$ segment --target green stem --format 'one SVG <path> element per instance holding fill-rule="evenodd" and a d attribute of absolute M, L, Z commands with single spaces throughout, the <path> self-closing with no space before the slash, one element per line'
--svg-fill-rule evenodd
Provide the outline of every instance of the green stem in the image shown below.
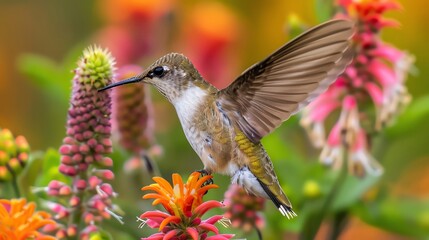
<path fill-rule="evenodd" d="M 327 239 L 335 240 L 338 239 L 339 236 L 342 231 L 346 225 L 348 218 L 348 211 L 344 210 L 346 211 L 342 211 L 335 214 L 331 229 L 331 230 Z"/>
<path fill-rule="evenodd" d="M 254 227 L 257 233 L 258 237 L 259 240 L 263 240 L 262 233 L 260 229 L 255 225 L 254 226 Z"/>
<path fill-rule="evenodd" d="M 307 219 L 302 232 L 299 239 L 306 240 L 311 240 L 315 239 L 315 237 L 323 221 L 327 217 L 330 208 L 334 201 L 335 197 L 339 192 L 347 177 L 348 173 L 348 150 L 349 150 L 347 142 L 345 140 L 345 133 L 342 134 L 343 144 L 343 162 L 342 167 L 339 173 L 337 178 L 334 183 L 324 202 L 320 205 L 319 211 L 314 212 L 314 213 L 309 215 Z"/>
<path fill-rule="evenodd" d="M 21 196 L 18 184 L 17 177 L 14 172 L 13 174 L 12 172 L 12 182 L 11 180 L 12 187 L 14 191 L 16 198 L 20 198 Z"/>

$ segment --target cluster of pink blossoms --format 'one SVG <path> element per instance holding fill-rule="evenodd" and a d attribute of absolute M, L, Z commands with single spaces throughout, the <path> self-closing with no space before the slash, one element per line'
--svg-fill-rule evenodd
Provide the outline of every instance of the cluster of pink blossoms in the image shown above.
<path fill-rule="evenodd" d="M 338 169 L 342 166 L 346 150 L 349 172 L 360 177 L 366 173 L 376 175 L 382 174 L 383 170 L 380 164 L 371 156 L 368 141 L 369 136 L 368 132 L 378 131 L 393 120 L 396 115 L 409 103 L 410 99 L 405 83 L 408 72 L 413 62 L 413 57 L 406 53 L 382 41 L 380 37 L 380 31 L 385 27 L 397 26 L 396 22 L 381 16 L 388 10 L 399 9 L 400 5 L 393 0 L 338 0 L 338 5 L 342 11 L 335 17 L 350 19 L 356 23 L 356 31 L 353 41 L 355 56 L 352 62 L 346 70 L 329 89 L 311 104 L 304 113 L 300 124 L 305 127 L 314 145 L 319 148 L 323 148 L 320 158 L 321 162 Z M 339 120 L 334 124 L 326 140 L 325 134 L 326 120 L 337 108 L 341 111 Z M 375 107 L 375 119 L 371 117 L 371 112 L 366 109 L 369 102 Z"/>
<path fill-rule="evenodd" d="M 62 239 L 79 236 L 80 239 L 88 239 L 92 233 L 97 232 L 99 224 L 102 220 L 116 215 L 112 212 L 117 207 L 112 202 L 112 198 L 116 195 L 108 181 L 114 179 L 114 173 L 109 169 L 113 164 L 113 160 L 105 155 L 112 153 L 112 143 L 110 139 L 111 128 L 110 124 L 111 106 L 111 98 L 108 92 L 100 92 L 96 90 L 113 82 L 114 60 L 109 52 L 96 47 L 90 47 L 84 53 L 78 64 L 73 81 L 73 89 L 67 121 L 67 134 L 59 151 L 61 155 L 61 163 L 58 170 L 65 175 L 71 177 L 71 185 L 55 180 L 51 181 L 46 188 L 48 195 L 56 198 L 56 202 L 48 202 L 47 206 L 55 213 L 54 217 L 57 221 L 58 225 L 48 225 L 43 229 L 49 232 L 54 230 L 57 238 Z M 79 223 L 85 222 L 84 226 Z"/>
<path fill-rule="evenodd" d="M 241 229 L 246 232 L 250 232 L 253 228 L 262 229 L 265 225 L 263 216 L 261 216 L 260 212 L 263 211 L 266 199 L 248 194 L 243 188 L 235 184 L 231 184 L 227 191 L 225 193 L 225 198 L 224 202 L 226 209 L 224 216 L 231 221 L 232 227 Z"/>

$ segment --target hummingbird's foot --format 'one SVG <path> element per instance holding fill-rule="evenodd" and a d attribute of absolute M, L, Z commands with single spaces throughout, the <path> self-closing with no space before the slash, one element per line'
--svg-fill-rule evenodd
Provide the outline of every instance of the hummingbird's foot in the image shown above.
<path fill-rule="evenodd" d="M 211 175 L 211 173 L 205 169 L 201 169 L 203 170 L 198 170 L 195 172 L 199 172 L 202 178 L 203 177 L 209 175 Z M 209 179 L 202 184 L 202 187 L 209 185 L 214 183 L 213 179 L 211 178 Z"/>

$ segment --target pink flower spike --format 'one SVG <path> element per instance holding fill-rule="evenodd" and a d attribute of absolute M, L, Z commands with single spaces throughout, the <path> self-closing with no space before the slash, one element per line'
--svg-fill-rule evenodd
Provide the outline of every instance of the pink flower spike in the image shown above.
<path fill-rule="evenodd" d="M 213 208 L 221 207 L 224 205 L 218 201 L 213 200 L 209 200 L 209 201 L 203 203 L 196 208 L 195 208 L 194 212 L 201 216 L 203 215 L 209 210 Z"/>

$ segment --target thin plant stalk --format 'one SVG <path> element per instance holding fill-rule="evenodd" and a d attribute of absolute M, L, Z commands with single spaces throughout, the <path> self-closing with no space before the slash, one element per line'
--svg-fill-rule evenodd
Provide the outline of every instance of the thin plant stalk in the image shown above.
<path fill-rule="evenodd" d="M 346 132 L 342 131 L 343 158 L 344 160 L 338 176 L 333 185 L 325 200 L 321 206 L 319 211 L 309 217 L 304 225 L 304 228 L 300 237 L 300 239 L 305 240 L 311 240 L 315 239 L 315 237 L 323 221 L 327 217 L 329 210 L 333 203 L 340 190 L 346 179 L 348 174 L 348 160 L 347 162 L 348 155 L 349 145 L 346 140 L 345 135 L 346 137 Z"/>

